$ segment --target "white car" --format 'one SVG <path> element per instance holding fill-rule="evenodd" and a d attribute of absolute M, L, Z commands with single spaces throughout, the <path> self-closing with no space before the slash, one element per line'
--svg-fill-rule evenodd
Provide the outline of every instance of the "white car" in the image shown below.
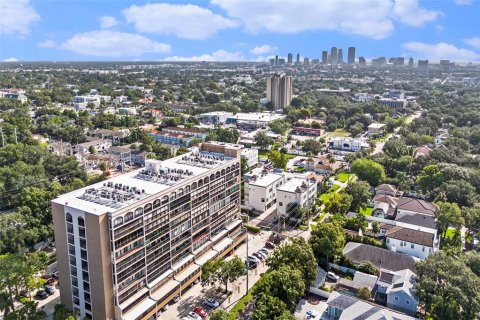
<path fill-rule="evenodd" d="M 191 312 L 184 318 L 187 318 L 189 320 L 201 320 L 201 317 L 197 314 L 195 312 Z"/>
<path fill-rule="evenodd" d="M 329 280 L 336 281 L 339 279 L 340 279 L 340 277 L 336 275 L 336 274 L 332 272 L 328 272 L 326 276 Z"/>

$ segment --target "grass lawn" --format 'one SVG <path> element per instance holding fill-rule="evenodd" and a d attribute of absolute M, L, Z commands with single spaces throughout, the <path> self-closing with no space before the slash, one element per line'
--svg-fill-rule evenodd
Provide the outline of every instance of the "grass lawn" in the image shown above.
<path fill-rule="evenodd" d="M 346 172 L 342 172 L 338 174 L 338 178 L 336 179 L 340 182 L 345 183 L 348 181 L 350 181 L 351 177 L 353 177 L 353 174 L 345 173 Z"/>
<path fill-rule="evenodd" d="M 296 167 L 294 171 L 300 173 L 306 172 L 305 171 L 305 169 L 300 167 Z"/>
<path fill-rule="evenodd" d="M 338 129 L 333 132 L 328 132 L 324 135 L 329 138 L 342 137 L 346 137 L 350 135 L 351 134 L 341 129 Z"/>
<path fill-rule="evenodd" d="M 339 185 L 335 184 L 329 189 L 330 192 L 334 192 L 338 190 L 340 187 Z"/>
<path fill-rule="evenodd" d="M 270 152 L 270 150 L 261 150 L 259 149 L 258 151 L 259 159 L 264 159 L 268 158 L 268 156 Z M 298 155 L 289 154 L 285 154 L 285 155 L 288 161 L 289 160 L 294 158 Z"/>
<path fill-rule="evenodd" d="M 360 213 L 366 216 L 371 216 L 372 214 L 373 208 L 369 207 L 368 206 L 365 210 L 361 208 L 360 211 Z"/>
<path fill-rule="evenodd" d="M 268 158 L 268 155 L 270 151 L 268 150 L 258 150 L 258 154 L 260 159 L 264 158 Z"/>
<path fill-rule="evenodd" d="M 447 229 L 446 236 L 448 238 L 453 238 L 453 237 L 455 233 L 456 229 L 449 229 L 451 228 Z"/>
<path fill-rule="evenodd" d="M 330 195 L 329 193 L 323 193 L 325 194 L 321 194 L 319 198 L 324 204 L 325 202 L 325 201 L 329 199 Z"/>

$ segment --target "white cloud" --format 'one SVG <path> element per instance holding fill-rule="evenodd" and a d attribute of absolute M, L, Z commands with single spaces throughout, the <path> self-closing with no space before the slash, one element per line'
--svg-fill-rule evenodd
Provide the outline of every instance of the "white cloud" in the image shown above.
<path fill-rule="evenodd" d="M 403 44 L 403 47 L 409 51 L 409 53 L 419 58 L 425 58 L 430 59 L 436 61 L 443 59 L 448 59 L 456 61 L 474 61 L 480 59 L 480 54 L 477 53 L 471 50 L 455 47 L 454 45 L 442 42 L 441 43 L 431 44 L 419 42 L 409 42 Z"/>
<path fill-rule="evenodd" d="M 480 37 L 473 37 L 471 38 L 462 40 L 466 43 L 471 46 L 475 48 L 480 48 Z"/>
<path fill-rule="evenodd" d="M 211 37 L 221 30 L 238 26 L 237 22 L 231 19 L 226 18 L 209 10 L 196 5 L 189 4 L 183 5 L 178 5 L 163 3 L 150 3 L 140 6 L 133 5 L 123 11 L 126 21 L 134 24 L 137 31 L 144 32 L 167 35 L 174 35 L 181 38 L 192 39 L 205 39 Z"/>
<path fill-rule="evenodd" d="M 118 22 L 116 18 L 112 16 L 103 16 L 99 18 L 100 20 L 100 24 L 102 29 L 108 29 L 114 27 L 118 25 Z"/>
<path fill-rule="evenodd" d="M 58 46 L 58 44 L 53 40 L 48 39 L 50 40 L 45 40 L 39 43 L 38 42 L 38 47 L 43 48 L 57 48 Z"/>
<path fill-rule="evenodd" d="M 446 29 L 441 25 L 437 25 L 439 24 L 435 25 L 435 30 L 438 32 L 442 32 Z"/>
<path fill-rule="evenodd" d="M 437 18 L 443 14 L 439 11 L 429 10 L 420 7 L 417 0 L 396 0 L 394 6 L 393 10 L 393 14 L 394 18 L 400 21 L 405 24 L 415 27 L 420 27 L 426 23 L 431 22 L 437 19 Z"/>
<path fill-rule="evenodd" d="M 473 0 L 455 0 L 455 3 L 458 5 L 462 6 L 469 5 L 473 3 Z"/>
<path fill-rule="evenodd" d="M 140 35 L 135 34 L 118 32 L 107 30 L 101 30 L 75 34 L 72 38 L 67 40 L 62 44 L 57 47 L 82 55 L 119 58 L 120 57 L 136 57 L 146 53 L 167 53 L 171 49 L 170 45 L 154 41 Z"/>
<path fill-rule="evenodd" d="M 11 58 L 4 59 L 3 62 L 16 62 L 20 61 L 18 59 L 14 57 L 9 57 Z"/>
<path fill-rule="evenodd" d="M 240 51 L 235 52 L 231 52 L 224 50 L 218 50 L 210 54 L 205 54 L 198 56 L 185 57 L 179 56 L 173 56 L 167 57 L 162 60 L 166 61 L 242 61 L 246 59 Z"/>
<path fill-rule="evenodd" d="M 255 55 L 260 55 L 276 51 L 279 48 L 265 44 L 264 45 L 258 46 L 255 47 L 250 50 L 251 53 Z"/>
<path fill-rule="evenodd" d="M 387 38 L 395 30 L 394 21 L 416 27 L 436 19 L 441 13 L 422 8 L 418 5 L 417 0 L 370 0 L 366 1 L 348 0 L 295 0 L 283 0 L 280 5 L 277 0 L 248 1 L 242 0 L 211 0 L 211 3 L 225 10 L 230 17 L 241 20 L 246 31 L 252 33 L 258 33 L 264 31 L 276 33 L 297 33 L 311 30 L 334 31 L 377 39 Z"/>
<path fill-rule="evenodd" d="M 40 20 L 40 16 L 31 5 L 28 0 L 0 0 L 0 34 L 14 34 L 24 36 L 30 33 L 31 24 Z"/>

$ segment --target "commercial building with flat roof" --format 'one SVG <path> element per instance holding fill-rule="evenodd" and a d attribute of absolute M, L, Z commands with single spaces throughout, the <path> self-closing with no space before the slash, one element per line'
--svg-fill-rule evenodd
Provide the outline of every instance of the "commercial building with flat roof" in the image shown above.
<path fill-rule="evenodd" d="M 216 112 L 211 112 L 199 114 L 197 118 L 201 123 L 208 124 L 218 125 L 225 124 L 228 117 L 233 116 L 233 112 L 218 111 L 214 111 Z"/>
<path fill-rule="evenodd" d="M 155 318 L 160 309 L 201 276 L 201 266 L 209 260 L 218 257 L 222 257 L 246 238 L 240 219 L 240 160 L 241 146 L 222 143 L 208 142 L 186 154 L 163 161 L 146 159 L 144 168 L 91 185 L 60 196 L 52 201 L 52 211 L 56 241 L 61 301 L 67 308 L 78 312 L 82 318 L 97 319 L 122 319 L 126 320 Z"/>
<path fill-rule="evenodd" d="M 241 122 L 246 122 L 257 123 L 263 125 L 267 125 L 271 122 L 276 120 L 285 118 L 285 115 L 279 114 L 272 112 L 254 112 L 250 113 L 238 113 L 232 116 L 228 116 L 226 120 L 226 124 L 237 124 Z"/>

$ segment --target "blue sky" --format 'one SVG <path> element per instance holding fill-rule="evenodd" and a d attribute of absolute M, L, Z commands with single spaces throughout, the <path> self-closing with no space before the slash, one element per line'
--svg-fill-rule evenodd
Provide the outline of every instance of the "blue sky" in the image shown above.
<path fill-rule="evenodd" d="M 458 61 L 480 61 L 480 0 L 230 0 L 186 1 L 90 0 L 0 0 L 0 61 L 121 60 L 202 60 L 235 61 L 243 60 L 262 61 L 273 55 L 286 56 L 288 52 L 300 53 L 302 57 L 319 58 L 322 51 L 334 46 L 344 49 L 344 57 L 348 46 L 357 46 L 357 57 L 400 56 L 438 60 L 443 58 Z"/>

